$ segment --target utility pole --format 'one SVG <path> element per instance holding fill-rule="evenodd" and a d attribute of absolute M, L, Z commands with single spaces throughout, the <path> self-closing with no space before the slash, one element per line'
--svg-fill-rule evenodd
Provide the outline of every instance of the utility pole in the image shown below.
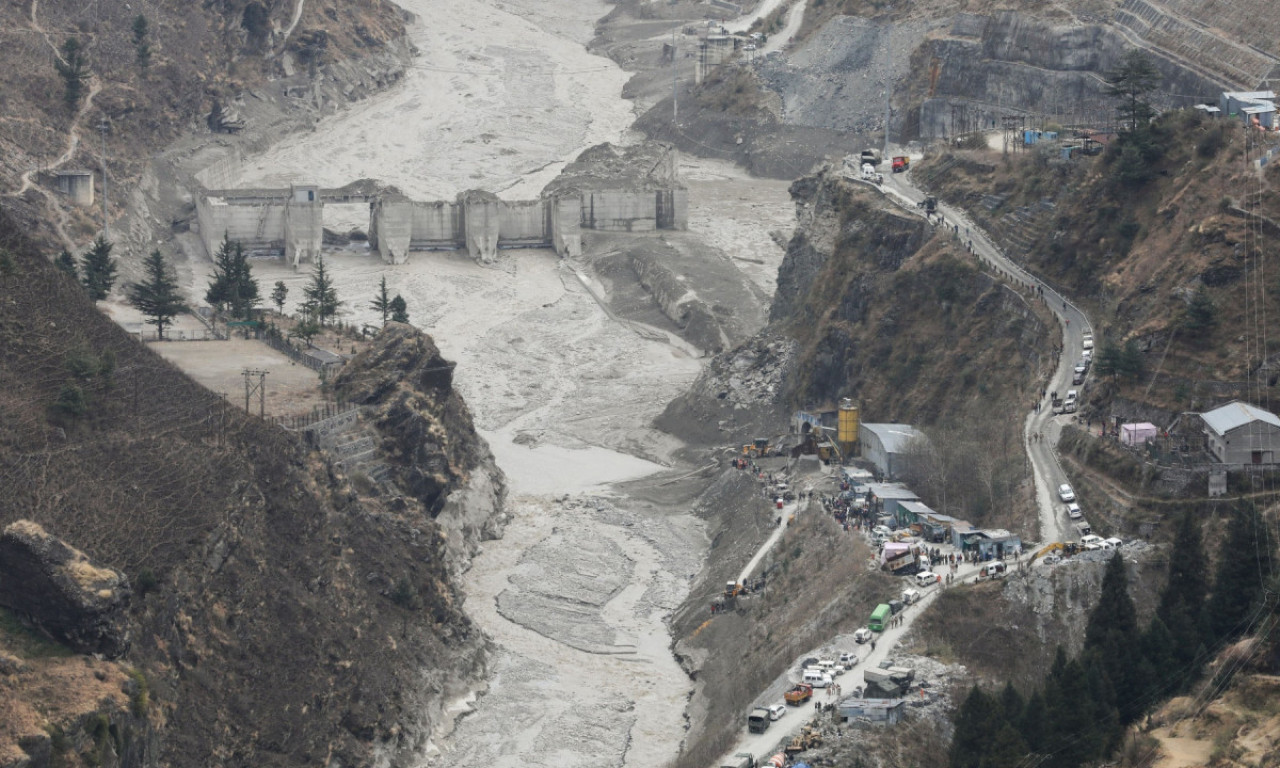
<path fill-rule="evenodd" d="M 102 176 L 102 200 L 103 234 L 104 239 L 110 240 L 108 218 L 108 191 L 107 170 L 105 160 L 105 137 L 109 128 L 108 121 L 104 115 L 99 125 L 99 130 L 101 138 L 100 149 L 100 168 Z"/>
<path fill-rule="evenodd" d="M 677 76 L 678 70 L 677 31 L 678 25 L 672 29 L 672 53 L 673 75 L 673 130 L 675 126 L 678 116 L 678 93 Z"/>
<path fill-rule="evenodd" d="M 245 380 L 245 411 L 250 413 L 250 404 L 252 395 L 257 393 L 260 407 L 260 417 L 265 417 L 265 378 L 269 371 L 246 369 L 242 373 Z"/>

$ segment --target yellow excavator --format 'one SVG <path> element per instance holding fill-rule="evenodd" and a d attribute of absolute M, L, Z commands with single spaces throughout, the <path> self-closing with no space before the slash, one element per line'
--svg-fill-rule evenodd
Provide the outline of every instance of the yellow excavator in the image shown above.
<path fill-rule="evenodd" d="M 744 457 L 757 458 L 763 458 L 771 455 L 772 449 L 770 442 L 767 438 L 756 438 L 753 442 L 742 446 L 742 454 Z"/>
<path fill-rule="evenodd" d="M 1054 553 L 1061 553 L 1065 556 L 1070 556 L 1076 554 L 1079 550 L 1079 545 L 1075 542 L 1054 542 L 1043 547 L 1032 555 L 1026 564 L 1029 566 L 1039 558 Z"/>

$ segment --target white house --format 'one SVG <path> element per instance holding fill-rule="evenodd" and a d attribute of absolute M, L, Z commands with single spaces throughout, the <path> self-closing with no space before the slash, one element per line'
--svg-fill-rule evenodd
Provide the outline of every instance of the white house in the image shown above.
<path fill-rule="evenodd" d="M 1280 444 L 1280 419 L 1274 414 L 1240 401 L 1235 401 L 1201 414 L 1205 426 L 1206 447 L 1220 462 L 1228 464 L 1274 464 Z"/>

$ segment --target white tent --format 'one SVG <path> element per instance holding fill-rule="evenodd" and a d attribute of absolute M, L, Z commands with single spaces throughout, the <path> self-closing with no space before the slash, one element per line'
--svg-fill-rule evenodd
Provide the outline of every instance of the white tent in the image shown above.
<path fill-rule="evenodd" d="M 1120 428 L 1120 439 L 1122 444 L 1132 446 L 1140 445 L 1157 437 L 1159 432 L 1156 426 L 1148 422 L 1138 423 L 1122 424 Z"/>

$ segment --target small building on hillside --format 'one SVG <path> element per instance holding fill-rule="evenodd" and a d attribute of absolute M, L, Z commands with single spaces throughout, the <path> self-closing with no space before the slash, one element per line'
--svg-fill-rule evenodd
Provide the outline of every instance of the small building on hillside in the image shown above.
<path fill-rule="evenodd" d="M 904 485 L 897 483 L 870 483 L 865 486 L 868 505 L 880 515 L 893 517 L 895 521 L 901 521 L 899 507 L 900 502 L 919 501 L 919 497 Z"/>
<path fill-rule="evenodd" d="M 952 528 L 954 545 L 965 552 L 977 552 L 980 559 L 1000 559 L 1014 556 L 1022 551 L 1022 543 L 1019 536 L 1003 529 L 977 529 L 959 520 Z"/>
<path fill-rule="evenodd" d="M 923 434 L 909 425 L 901 424 L 879 424 L 862 422 L 859 427 L 858 435 L 863 457 L 874 464 L 883 478 L 887 480 L 894 480 L 905 470 L 908 460 L 908 447 L 914 439 L 926 439 Z"/>
<path fill-rule="evenodd" d="M 1244 464 L 1267 465 L 1276 463 L 1277 448 L 1280 448 L 1280 418 L 1269 412 L 1240 401 L 1235 401 L 1201 414 L 1204 425 L 1206 448 L 1219 462 L 1226 464 Z"/>
<path fill-rule="evenodd" d="M 1265 129 L 1273 129 L 1277 126 L 1276 113 L 1276 94 L 1272 91 L 1254 91 L 1250 92 L 1223 92 L 1220 97 L 1218 113 L 1242 118 L 1245 122 L 1251 122 Z"/>
<path fill-rule="evenodd" d="M 872 724 L 894 725 L 904 717 L 906 701 L 902 699 L 868 699 L 849 697 L 839 702 L 838 709 L 840 717 L 846 721 L 853 720 L 860 720 Z"/>

